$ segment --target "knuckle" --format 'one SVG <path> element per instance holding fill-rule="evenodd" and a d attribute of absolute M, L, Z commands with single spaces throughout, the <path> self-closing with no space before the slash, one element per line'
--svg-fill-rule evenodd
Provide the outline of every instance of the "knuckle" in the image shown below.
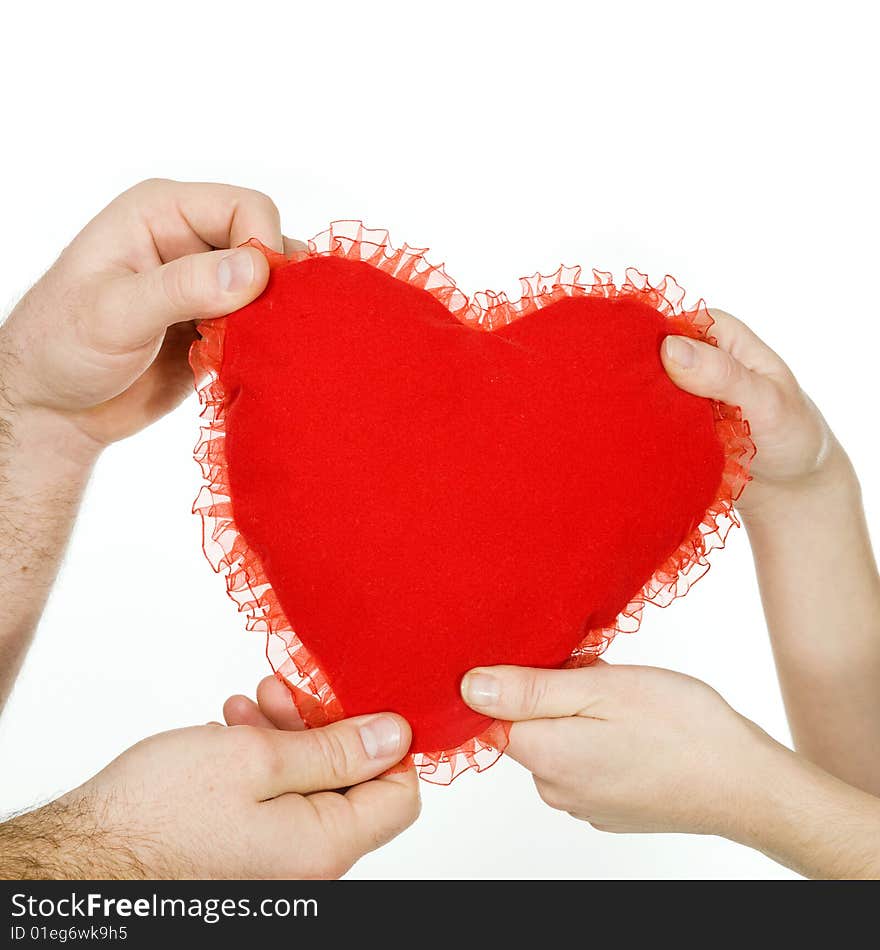
<path fill-rule="evenodd" d="M 272 779 L 284 772 L 284 758 L 278 745 L 273 741 L 271 730 L 260 729 L 252 726 L 232 726 L 225 730 L 230 746 L 230 754 L 237 761 L 241 762 L 243 766 Z"/>
<path fill-rule="evenodd" d="M 681 678 L 680 681 L 693 699 L 701 698 L 705 699 L 719 695 L 716 690 L 708 684 L 696 677 L 685 674 L 679 674 Z"/>
<path fill-rule="evenodd" d="M 252 748 L 252 741 L 251 737 L 252 727 L 243 725 L 228 726 L 222 734 L 224 743 L 229 754 L 245 754 Z"/>
<path fill-rule="evenodd" d="M 554 762 L 552 753 L 547 747 L 546 736 L 531 737 L 524 733 L 521 727 L 529 723 L 514 723 L 511 733 L 511 744 L 516 743 L 518 752 L 527 768 L 532 773 L 536 783 L 541 776 L 549 776 L 555 774 L 558 763 Z"/>
<path fill-rule="evenodd" d="M 567 798 L 559 787 L 537 778 L 534 781 L 539 796 L 544 803 L 554 810 L 567 811 L 572 807 L 568 802 Z"/>
<path fill-rule="evenodd" d="M 350 777 L 355 771 L 358 762 L 356 754 L 337 729 L 326 728 L 312 732 L 319 757 L 322 759 L 329 779 L 335 786 L 340 787 L 346 785 Z"/>
<path fill-rule="evenodd" d="M 166 266 L 161 269 L 161 285 L 162 291 L 170 306 L 175 310 L 183 310 L 189 303 L 202 298 L 201 289 L 195 267 L 189 262 L 178 262 L 172 266 Z"/>
<path fill-rule="evenodd" d="M 350 868 L 354 862 L 345 860 L 344 856 L 337 854 L 328 854 L 321 857 L 317 863 L 317 878 L 327 880 L 335 880 L 343 876 Z"/>
<path fill-rule="evenodd" d="M 313 857 L 311 873 L 321 879 L 335 879 L 340 877 L 351 867 L 355 860 L 355 855 L 349 856 L 350 847 L 346 818 L 349 806 L 342 795 L 323 795 L 319 815 L 321 833 L 320 842 Z"/>
<path fill-rule="evenodd" d="M 681 675 L 676 685 L 677 694 L 676 707 L 693 709 L 697 715 L 708 721 L 726 704 L 725 700 L 713 687 L 694 677 Z M 654 696 L 654 707 L 658 717 L 664 715 L 664 711 L 670 708 L 668 690 Z"/>
<path fill-rule="evenodd" d="M 609 834 L 617 833 L 617 829 L 600 821 L 589 821 L 589 823 L 594 830 L 604 833 Z M 580 816 L 574 815 L 572 816 L 577 818 Z"/>
<path fill-rule="evenodd" d="M 307 857 L 297 861 L 292 869 L 292 877 L 320 880 L 334 880 L 341 876 L 348 869 L 342 867 L 342 863 L 336 855 L 323 843 L 318 843 L 312 850 L 311 854 Z"/>
<path fill-rule="evenodd" d="M 171 180 L 158 177 L 150 177 L 139 182 L 129 189 L 129 193 L 133 195 L 137 195 L 153 193 L 172 184 Z"/>
<path fill-rule="evenodd" d="M 387 811 L 388 827 L 375 834 L 374 847 L 378 847 L 397 835 L 410 826 L 417 820 L 421 812 L 422 804 L 418 789 L 407 789 Z"/>
<path fill-rule="evenodd" d="M 767 388 L 763 397 L 763 416 L 765 424 L 772 429 L 781 428 L 789 411 L 788 399 L 778 386 L 770 384 Z"/>
<path fill-rule="evenodd" d="M 422 800 L 418 788 L 415 788 L 409 795 L 408 805 L 406 814 L 407 820 L 405 827 L 412 825 L 421 815 L 422 807 Z"/>
<path fill-rule="evenodd" d="M 345 873 L 342 863 L 326 844 L 318 843 L 318 852 L 307 859 L 304 865 L 297 868 L 295 876 L 319 880 L 335 880 Z"/>
<path fill-rule="evenodd" d="M 552 763 L 548 762 L 549 757 L 546 752 L 545 738 L 548 730 L 541 727 L 545 724 L 525 721 L 514 721 L 511 725 L 509 733 L 508 750 L 534 777 L 552 774 Z"/>
<path fill-rule="evenodd" d="M 544 706 L 548 690 L 545 677 L 531 672 L 525 678 L 522 684 L 522 693 L 521 706 L 526 718 L 536 718 Z"/>
<path fill-rule="evenodd" d="M 721 391 L 723 391 L 732 385 L 737 377 L 738 365 L 728 353 L 716 349 L 716 358 L 713 362 L 713 366 L 712 375 L 715 386 Z"/>
<path fill-rule="evenodd" d="M 284 775 L 286 771 L 284 754 L 279 746 L 270 740 L 271 733 L 267 730 L 258 730 L 258 760 L 262 768 L 262 772 L 273 783 Z"/>
<path fill-rule="evenodd" d="M 258 190 L 252 189 L 246 189 L 246 196 L 251 203 L 272 216 L 280 222 L 280 212 L 276 204 L 272 198 L 266 194 Z"/>

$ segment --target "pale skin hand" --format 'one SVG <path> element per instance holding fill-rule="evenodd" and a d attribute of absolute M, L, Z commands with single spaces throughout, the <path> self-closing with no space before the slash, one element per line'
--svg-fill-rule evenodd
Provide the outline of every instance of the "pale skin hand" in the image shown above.
<path fill-rule="evenodd" d="M 666 338 L 661 349 L 661 358 L 670 377 L 681 388 L 696 395 L 716 399 L 741 407 L 750 425 L 757 452 L 751 467 L 752 480 L 737 503 L 738 510 L 745 516 L 774 508 L 787 494 L 811 490 L 831 472 L 836 457 L 843 452 L 818 409 L 800 388 L 794 375 L 781 358 L 764 343 L 743 323 L 723 310 L 709 310 L 714 322 L 710 332 L 718 341 L 717 347 L 685 337 L 671 336 Z"/>
<path fill-rule="evenodd" d="M 607 831 L 672 831 L 721 834 L 761 850 L 804 874 L 823 877 L 880 877 L 880 800 L 839 779 L 876 791 L 880 785 L 880 620 L 880 588 L 854 475 L 845 454 L 784 363 L 742 324 L 721 311 L 713 311 L 719 347 L 673 337 L 665 342 L 661 356 L 672 379 L 687 391 L 742 406 L 758 449 L 753 476 L 738 505 L 749 530 L 790 721 L 799 748 L 838 779 L 779 745 L 734 711 L 707 685 L 668 671 L 598 664 L 585 670 L 549 671 L 501 667 L 471 671 L 462 682 L 463 697 L 476 711 L 513 722 L 509 753 L 533 772 L 539 792 L 547 802 Z"/>
<path fill-rule="evenodd" d="M 880 794 L 880 608 L 880 582 L 861 503 L 860 487 L 848 458 L 823 419 L 782 360 L 743 324 L 722 311 L 712 310 L 719 347 L 675 337 L 665 340 L 661 355 L 672 381 L 687 391 L 742 406 L 758 450 L 752 468 L 753 479 L 737 503 L 750 537 L 767 621 L 790 726 L 798 750 L 831 773 L 874 794 Z"/>
<path fill-rule="evenodd" d="M 544 670 L 509 667 L 480 668 L 463 679 L 462 694 L 471 707 L 483 714 L 512 722 L 508 754 L 532 772 L 538 792 L 546 803 L 608 832 L 676 832 L 721 835 L 760 850 L 809 877 L 880 878 L 880 801 L 842 782 L 783 747 L 729 707 L 716 692 L 698 680 L 669 671 L 642 667 L 610 666 L 600 661 L 592 667 L 576 670 Z"/>
<path fill-rule="evenodd" d="M 105 878 L 246 878 L 275 879 L 338 878 L 361 856 L 389 841 L 414 822 L 419 810 L 418 781 L 412 769 L 386 776 L 381 774 L 404 756 L 412 738 L 408 725 L 398 716 L 382 714 L 353 719 L 307 732 L 284 732 L 271 727 L 207 725 L 165 733 L 137 743 L 86 784 L 45 808 L 0 825 L 0 877 Z"/>
<path fill-rule="evenodd" d="M 508 753 L 532 771 L 540 794 L 547 802 L 608 831 L 670 831 L 720 834 L 761 850 L 806 875 L 830 877 L 880 876 L 880 803 L 787 750 L 734 711 L 709 686 L 677 673 L 641 668 L 611 667 L 601 662 L 591 669 L 566 671 L 525 670 L 510 667 L 474 671 L 463 680 L 463 697 L 477 712 L 514 721 Z M 759 450 L 752 481 L 739 504 L 754 536 L 754 524 L 774 525 L 783 535 L 792 529 L 786 511 L 821 507 L 830 493 L 852 486 L 845 457 L 824 422 L 782 362 L 736 320 L 715 311 L 720 349 L 686 341 L 686 366 L 673 365 L 675 341 L 665 344 L 663 358 L 674 380 L 690 391 L 744 406 Z M 271 678 L 260 685 L 257 705 L 242 696 L 227 701 L 226 720 L 292 729 L 303 728 L 284 688 Z M 870 570 L 855 570 L 855 609 L 871 611 L 876 572 L 869 557 Z M 844 543 L 867 538 L 857 496 L 851 499 Z M 847 748 L 830 744 L 825 751 L 852 769 L 858 769 L 868 746 Z M 838 601 L 819 613 L 825 621 L 837 624 L 852 606 Z M 847 722 L 846 698 L 831 684 L 839 708 L 823 711 L 836 722 Z M 794 597 L 794 611 L 801 592 L 781 577 L 779 599 Z M 763 583 L 772 587 L 780 578 L 778 565 L 765 564 Z M 830 565 L 811 541 L 807 548 L 826 572 Z M 868 674 L 862 682 L 876 688 L 879 679 Z M 808 564 L 801 579 L 807 586 L 812 580 Z M 830 541 L 826 523 L 818 545 Z M 802 535 L 786 545 L 797 544 L 808 544 Z"/>

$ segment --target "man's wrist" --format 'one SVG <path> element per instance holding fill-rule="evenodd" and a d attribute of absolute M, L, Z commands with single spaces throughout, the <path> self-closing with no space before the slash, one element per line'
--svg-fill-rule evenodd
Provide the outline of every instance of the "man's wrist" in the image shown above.
<path fill-rule="evenodd" d="M 91 799 L 87 796 L 68 797 L 11 819 L 0 825 L 0 879 L 14 880 L 23 879 L 51 880 L 139 878 L 150 876 L 133 848 L 126 844 L 112 839 L 106 830 L 100 827 Z"/>
<path fill-rule="evenodd" d="M 11 468 L 24 471 L 32 484 L 85 484 L 103 446 L 83 432 L 72 419 L 48 408 L 16 405 L 0 400 L 0 466 L 7 470 L 7 479 Z"/>
<path fill-rule="evenodd" d="M 0 457 L 0 462 L 7 461 L 10 456 L 21 457 L 30 469 L 36 464 L 39 470 L 69 478 L 81 474 L 86 477 L 104 446 L 84 432 L 71 416 L 51 407 L 35 404 L 23 395 L 21 383 L 22 377 L 27 378 L 26 369 L 4 329 L 0 333 Z"/>

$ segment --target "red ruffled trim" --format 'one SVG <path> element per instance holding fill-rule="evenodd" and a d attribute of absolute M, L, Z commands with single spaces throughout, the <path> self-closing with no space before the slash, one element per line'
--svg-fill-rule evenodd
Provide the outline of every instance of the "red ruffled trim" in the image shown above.
<path fill-rule="evenodd" d="M 320 667 L 289 624 L 256 555 L 249 549 L 234 522 L 224 449 L 225 431 L 225 395 L 220 379 L 226 318 L 200 323 L 200 338 L 189 352 L 204 420 L 194 454 L 206 481 L 192 508 L 202 518 L 204 551 L 214 570 L 226 574 L 227 592 L 247 618 L 247 629 L 266 634 L 266 655 L 277 676 L 288 685 L 302 720 L 311 728 L 344 718 L 343 709 Z M 702 299 L 690 310 L 683 306 L 685 291 L 668 275 L 655 288 L 639 270 L 627 269 L 625 282 L 618 288 L 609 273 L 593 270 L 594 283 L 581 283 L 581 267 L 561 267 L 549 277 L 538 274 L 521 280 L 522 298 L 513 303 L 503 294 L 479 293 L 471 300 L 458 288 L 442 267 L 428 264 L 424 249 L 391 247 L 387 230 L 368 230 L 358 221 L 340 221 L 310 240 L 308 256 L 331 256 L 363 261 L 432 295 L 463 323 L 488 332 L 567 297 L 635 298 L 667 317 L 669 332 L 717 344 L 709 333 L 713 321 Z M 708 552 L 723 546 L 730 527 L 740 524 L 732 507 L 749 480 L 748 470 L 755 448 L 739 409 L 714 401 L 716 434 L 725 451 L 726 462 L 716 497 L 700 523 L 660 567 L 611 626 L 591 631 L 573 653 L 568 666 L 585 666 L 595 661 L 617 634 L 637 631 L 646 602 L 664 607 L 683 594 L 708 570 Z M 485 732 L 455 749 L 409 755 L 400 768 L 414 764 L 423 780 L 446 785 L 467 769 L 481 771 L 495 763 L 507 745 L 509 724 L 495 721 Z M 264 251 L 272 268 L 289 260 L 252 239 L 249 243 Z"/>

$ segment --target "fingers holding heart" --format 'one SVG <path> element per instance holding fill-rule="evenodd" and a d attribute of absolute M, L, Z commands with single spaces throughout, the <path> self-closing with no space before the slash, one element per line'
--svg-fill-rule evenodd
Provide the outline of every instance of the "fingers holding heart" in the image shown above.
<path fill-rule="evenodd" d="M 287 685 L 275 676 L 267 676 L 259 684 L 257 690 L 257 701 L 262 714 L 271 721 L 276 728 L 293 731 L 303 731 L 306 727 L 299 711 L 299 703 L 317 702 L 303 691 Z"/>
<path fill-rule="evenodd" d="M 241 694 L 236 694 L 227 699 L 223 707 L 223 717 L 227 726 L 250 726 L 264 728 L 275 728 L 273 722 L 262 713 L 258 705 L 250 698 Z"/>

